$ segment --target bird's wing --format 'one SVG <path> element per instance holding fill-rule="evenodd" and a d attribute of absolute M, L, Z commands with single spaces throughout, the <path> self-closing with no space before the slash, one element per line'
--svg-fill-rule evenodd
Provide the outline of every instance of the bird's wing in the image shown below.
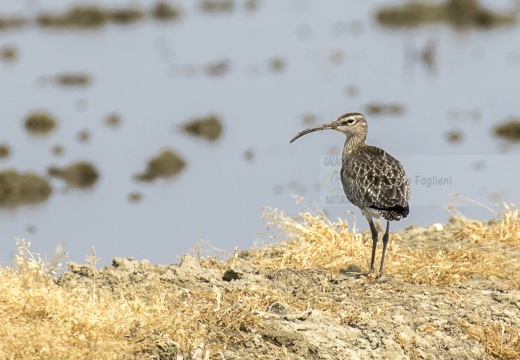
<path fill-rule="evenodd" d="M 377 209 L 383 209 L 407 206 L 410 195 L 410 191 L 409 182 L 403 167 L 399 161 L 381 149 L 367 145 L 364 152 L 354 155 L 346 166 L 346 171 L 350 174 L 349 180 L 356 183 L 349 186 L 349 190 L 357 203 L 355 205 L 363 207 L 371 207 Z"/>

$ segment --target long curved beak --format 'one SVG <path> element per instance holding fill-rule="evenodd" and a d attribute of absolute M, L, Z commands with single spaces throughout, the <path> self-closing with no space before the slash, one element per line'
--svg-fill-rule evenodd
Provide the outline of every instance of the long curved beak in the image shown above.
<path fill-rule="evenodd" d="M 294 142 L 294 141 L 302 136 L 312 132 L 324 130 L 329 129 L 334 129 L 333 124 L 334 123 L 328 123 L 322 125 L 311 127 L 300 132 L 296 135 L 290 140 L 290 143 Z"/>

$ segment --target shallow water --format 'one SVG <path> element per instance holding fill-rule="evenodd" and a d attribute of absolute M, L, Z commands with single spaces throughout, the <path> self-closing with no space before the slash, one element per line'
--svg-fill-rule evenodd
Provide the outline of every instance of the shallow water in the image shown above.
<path fill-rule="evenodd" d="M 64 166 L 77 161 L 90 160 L 100 172 L 100 179 L 91 190 L 69 189 L 62 181 L 53 179 L 54 194 L 39 206 L 0 210 L 1 264 L 10 264 L 15 247 L 13 237 L 23 237 L 32 243 L 32 250 L 51 257 L 57 244 L 63 241 L 70 260 L 83 261 L 93 245 L 105 265 L 113 256 L 130 256 L 158 263 L 172 263 L 202 239 L 216 249 L 248 248 L 257 240 L 269 241 L 261 215 L 263 206 L 277 207 L 292 215 L 304 210 L 290 194 L 303 195 L 306 203 L 319 202 L 332 220 L 354 210 L 358 229 L 368 228 L 356 208 L 328 204 L 323 200 L 329 190 L 325 185 L 323 156 L 339 154 L 345 138 L 339 133 L 325 132 L 310 134 L 289 145 L 289 140 L 303 128 L 328 121 L 347 111 L 364 111 L 369 103 L 402 104 L 405 110 L 401 115 L 367 115 L 370 131 L 366 142 L 381 147 L 402 161 L 412 182 L 411 214 L 407 220 L 392 224 L 392 229 L 447 221 L 451 193 L 476 200 L 482 206 L 465 201 L 461 211 L 469 217 L 490 218 L 494 215 L 484 207 L 496 208 L 501 201 L 519 203 L 518 170 L 520 147 L 492 137 L 493 127 L 520 113 L 517 88 L 520 81 L 520 31 L 518 26 L 489 30 L 456 30 L 442 25 L 410 30 L 388 30 L 375 24 L 373 11 L 389 2 L 330 1 L 317 3 L 301 1 L 259 1 L 256 11 L 245 10 L 243 2 L 236 2 L 235 11 L 216 14 L 202 13 L 195 3 L 182 4 L 182 21 L 162 24 L 147 19 L 128 26 L 109 25 L 97 30 L 56 31 L 31 26 L 18 30 L 0 31 L 0 48 L 11 44 L 18 51 L 15 62 L 0 62 L 0 93 L 3 123 L 0 143 L 10 145 L 11 156 L 0 160 L 0 170 L 12 168 L 44 174 L 49 166 Z M 133 176 L 145 170 L 147 161 L 166 147 L 180 153 L 188 165 L 178 177 L 143 184 L 135 181 Z M 215 143 L 191 137 L 179 130 L 179 126 L 194 118 L 216 114 L 224 123 L 223 136 Z M 24 130 L 23 121 L 31 111 L 45 109 L 57 118 L 57 128 L 45 137 L 33 137 Z M 64 72 L 90 74 L 89 86 L 63 87 L 43 80 Z M 19 13 L 32 17 L 43 9 L 37 4 L 0 1 L 4 14 Z M 420 58 L 421 50 L 430 47 L 435 65 L 430 69 Z M 121 126 L 106 126 L 105 118 L 112 113 L 120 114 Z M 447 142 L 447 133 L 455 130 L 462 134 L 461 142 Z M 60 1 L 45 10 L 62 11 L 70 1 Z M 89 141 L 78 142 L 78 133 L 88 130 Z M 64 154 L 56 157 L 51 148 L 61 144 Z M 510 2 L 494 3 L 497 10 L 509 9 Z M 127 200 L 133 191 L 141 195 L 141 201 Z M 452 178 L 441 185 L 433 179 Z"/>

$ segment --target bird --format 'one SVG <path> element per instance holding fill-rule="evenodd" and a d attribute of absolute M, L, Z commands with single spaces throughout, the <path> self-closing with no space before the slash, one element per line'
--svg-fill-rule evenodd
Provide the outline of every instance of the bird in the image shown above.
<path fill-rule="evenodd" d="M 291 139 L 290 143 L 309 133 L 328 129 L 335 130 L 345 135 L 346 139 L 342 154 L 342 164 L 340 175 L 343 188 L 348 201 L 359 208 L 368 222 L 372 237 L 372 250 L 369 275 L 374 273 L 374 266 L 377 244 L 379 235 L 373 219 L 378 219 L 382 218 L 386 220 L 386 230 L 382 238 L 382 253 L 378 277 L 379 279 L 383 273 L 385 256 L 389 239 L 389 233 L 390 221 L 398 221 L 405 218 L 410 214 L 409 201 L 411 193 L 409 180 L 401 163 L 395 158 L 382 149 L 365 143 L 367 132 L 367 122 L 363 114 L 356 112 L 349 112 L 340 116 L 334 121 L 321 125 L 308 128 L 300 132 Z"/>

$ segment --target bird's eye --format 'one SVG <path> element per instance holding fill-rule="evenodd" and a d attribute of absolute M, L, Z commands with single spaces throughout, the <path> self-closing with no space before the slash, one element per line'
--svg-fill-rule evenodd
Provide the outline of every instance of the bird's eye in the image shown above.
<path fill-rule="evenodd" d="M 355 123 L 355 119 L 349 119 L 348 121 L 347 119 L 347 124 L 350 125 L 354 124 Z"/>

